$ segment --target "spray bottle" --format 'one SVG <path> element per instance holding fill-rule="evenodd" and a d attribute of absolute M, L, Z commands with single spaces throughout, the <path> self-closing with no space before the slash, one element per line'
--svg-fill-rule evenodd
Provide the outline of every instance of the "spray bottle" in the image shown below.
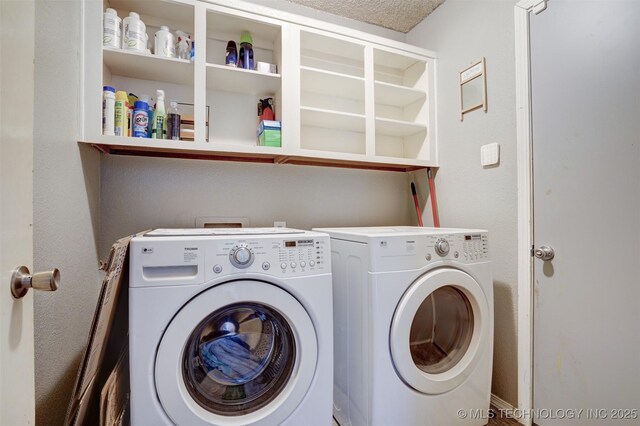
<path fill-rule="evenodd" d="M 165 139 L 166 131 L 166 112 L 164 104 L 164 90 L 157 90 L 156 108 L 153 115 L 152 132 L 152 138 L 157 139 Z"/>

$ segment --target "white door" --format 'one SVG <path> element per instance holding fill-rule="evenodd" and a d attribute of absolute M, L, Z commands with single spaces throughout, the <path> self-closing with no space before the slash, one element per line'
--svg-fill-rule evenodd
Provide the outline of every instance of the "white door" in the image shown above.
<path fill-rule="evenodd" d="M 32 266 L 32 218 L 33 204 L 32 177 L 33 157 L 34 21 L 34 1 L 6 1 L 0 1 L 0 228 L 0 326 L 1 330 L 0 353 L 0 426 L 34 424 L 34 363 L 33 320 L 33 292 L 18 300 L 13 298 L 10 291 L 10 281 L 13 269 L 20 265 Z"/>
<path fill-rule="evenodd" d="M 640 267 L 640 1 L 566 1 L 549 1 L 547 11 L 531 17 L 531 54 L 532 74 L 535 249 L 549 245 L 556 253 L 551 261 L 535 260 L 534 317 L 534 409 L 585 409 L 579 421 L 539 418 L 533 420 L 540 425 L 575 424 L 640 424 Z"/>

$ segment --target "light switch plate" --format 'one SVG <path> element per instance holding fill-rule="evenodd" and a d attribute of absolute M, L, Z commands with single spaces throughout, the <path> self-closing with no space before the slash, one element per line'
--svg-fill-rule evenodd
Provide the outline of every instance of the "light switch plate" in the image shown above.
<path fill-rule="evenodd" d="M 483 145 L 481 148 L 481 164 L 483 167 L 495 165 L 499 163 L 500 152 L 500 148 L 498 143 L 490 143 L 492 144 Z"/>

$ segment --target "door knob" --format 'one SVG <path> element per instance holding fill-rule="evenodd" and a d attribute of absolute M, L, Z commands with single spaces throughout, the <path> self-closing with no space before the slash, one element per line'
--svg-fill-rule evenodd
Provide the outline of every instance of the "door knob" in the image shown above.
<path fill-rule="evenodd" d="M 56 268 L 50 271 L 41 272 L 31 275 L 29 269 L 24 266 L 20 266 L 13 271 L 11 282 L 11 291 L 14 298 L 18 299 L 24 297 L 31 287 L 35 290 L 56 291 L 58 287 L 60 279 L 60 271 Z"/>
<path fill-rule="evenodd" d="M 534 250 L 534 255 L 535 257 L 544 261 L 549 261 L 553 259 L 555 255 L 554 249 L 548 246 L 543 245 L 538 248 Z"/>

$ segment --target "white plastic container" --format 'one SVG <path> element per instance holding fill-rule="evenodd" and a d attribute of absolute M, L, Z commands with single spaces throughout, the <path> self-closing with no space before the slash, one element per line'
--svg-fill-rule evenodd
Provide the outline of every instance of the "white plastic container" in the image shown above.
<path fill-rule="evenodd" d="M 115 48 L 121 48 L 121 37 L 122 31 L 121 26 L 122 20 L 117 15 L 117 11 L 111 8 L 108 8 L 103 15 L 103 46 Z"/>
<path fill-rule="evenodd" d="M 146 26 L 140 18 L 138 14 L 134 12 L 130 12 L 129 16 L 123 19 L 123 27 L 122 48 L 128 50 L 132 50 L 145 53 L 147 41 Z"/>
<path fill-rule="evenodd" d="M 154 54 L 158 56 L 174 58 L 176 57 L 175 36 L 172 34 L 167 26 L 161 26 L 159 31 L 155 32 Z"/>
<path fill-rule="evenodd" d="M 102 119 L 103 135 L 108 135 L 112 136 L 115 135 L 114 129 L 115 119 L 115 88 L 108 86 L 103 86 L 103 114 Z"/>
<path fill-rule="evenodd" d="M 177 58 L 186 60 L 190 60 L 191 44 L 191 37 L 186 33 L 182 31 L 178 30 L 176 33 L 177 40 L 176 41 L 176 54 Z"/>

